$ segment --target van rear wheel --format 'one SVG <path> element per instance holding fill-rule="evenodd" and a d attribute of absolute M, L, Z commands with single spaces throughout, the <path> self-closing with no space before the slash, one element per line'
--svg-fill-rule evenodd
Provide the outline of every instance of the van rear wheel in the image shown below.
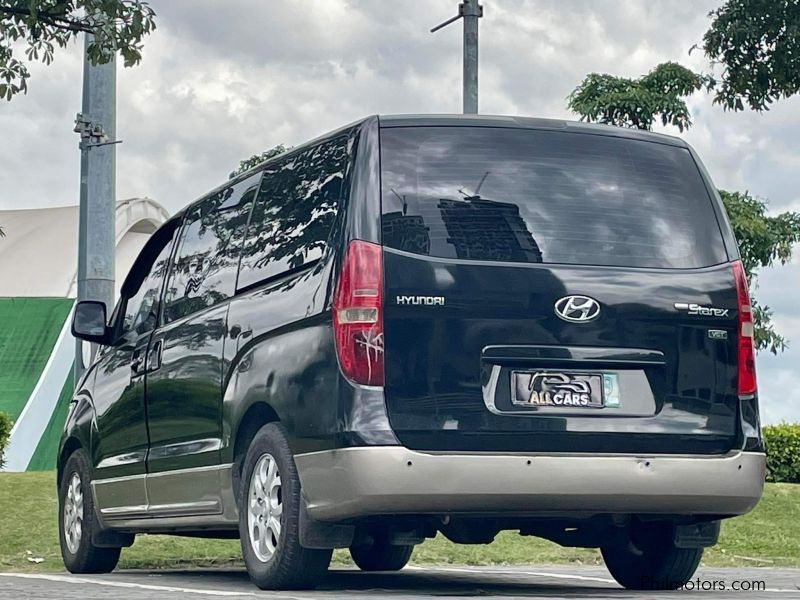
<path fill-rule="evenodd" d="M 653 524 L 640 525 L 634 529 L 630 538 L 626 541 L 601 548 L 601 553 L 609 572 L 618 583 L 627 589 L 640 590 L 672 590 L 680 588 L 689 581 L 697 569 L 703 554 L 703 548 L 679 548 L 674 545 L 672 537 L 672 526 L 668 524 Z"/>
<path fill-rule="evenodd" d="M 350 553 L 353 560 L 361 571 L 397 571 L 403 568 L 409 561 L 413 551 L 414 545 L 390 545 L 385 538 L 374 538 L 370 543 L 350 546 Z"/>
<path fill-rule="evenodd" d="M 243 465 L 239 503 L 239 530 L 244 561 L 251 580 L 260 588 L 266 590 L 308 589 L 316 586 L 324 578 L 332 556 L 332 550 L 305 549 L 299 542 L 299 523 L 301 488 L 297 470 L 282 426 L 271 422 L 259 430 L 250 445 Z"/>

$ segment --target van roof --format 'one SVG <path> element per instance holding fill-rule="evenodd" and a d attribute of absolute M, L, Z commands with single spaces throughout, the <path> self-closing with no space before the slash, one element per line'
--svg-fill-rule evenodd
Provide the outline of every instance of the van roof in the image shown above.
<path fill-rule="evenodd" d="M 661 143 L 681 147 L 689 147 L 686 142 L 677 137 L 653 132 L 607 125 L 555 119 L 502 115 L 444 114 L 403 114 L 371 115 L 360 119 L 291 148 L 287 152 L 272 158 L 225 182 L 191 202 L 174 214 L 170 220 L 178 219 L 186 212 L 210 195 L 242 180 L 263 169 L 267 163 L 278 160 L 286 155 L 298 152 L 309 146 L 357 126 L 377 117 L 381 127 L 422 127 L 427 126 L 494 127 L 528 129 L 565 130 L 572 132 L 616 137 Z"/>
<path fill-rule="evenodd" d="M 474 127 L 493 127 L 531 129 L 553 129 L 566 130 L 576 133 L 584 133 L 617 137 L 647 141 L 682 147 L 687 147 L 687 143 L 677 137 L 653 132 L 601 124 L 555 119 L 501 115 L 430 114 L 394 114 L 390 115 L 378 115 L 381 127 L 445 126 Z"/>

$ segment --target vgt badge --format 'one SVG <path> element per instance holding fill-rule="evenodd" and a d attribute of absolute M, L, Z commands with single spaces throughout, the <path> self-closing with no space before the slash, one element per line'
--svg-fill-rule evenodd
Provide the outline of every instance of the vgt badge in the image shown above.
<path fill-rule="evenodd" d="M 599 316 L 600 312 L 600 306 L 598 302 L 591 297 L 579 295 L 572 295 L 563 297 L 556 301 L 554 307 L 556 315 L 563 320 L 571 322 L 587 322 L 593 320 Z"/>

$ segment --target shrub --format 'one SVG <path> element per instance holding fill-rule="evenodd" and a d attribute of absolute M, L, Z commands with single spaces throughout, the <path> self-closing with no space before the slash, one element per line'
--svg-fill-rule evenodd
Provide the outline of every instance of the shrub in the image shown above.
<path fill-rule="evenodd" d="M 763 427 L 763 433 L 766 445 L 767 457 L 767 482 L 800 483 L 800 423 L 781 423 L 777 425 Z"/>
<path fill-rule="evenodd" d="M 7 414 L 0 412 L 0 468 L 4 467 L 4 451 L 6 447 L 12 426 L 12 422 L 10 418 Z"/>

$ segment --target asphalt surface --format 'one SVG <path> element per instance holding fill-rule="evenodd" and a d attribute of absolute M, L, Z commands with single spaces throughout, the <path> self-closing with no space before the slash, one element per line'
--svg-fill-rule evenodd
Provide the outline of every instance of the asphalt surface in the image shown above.
<path fill-rule="evenodd" d="M 619 587 L 602 567 L 574 566 L 533 566 L 523 567 L 409 567 L 398 573 L 369 574 L 351 570 L 332 570 L 324 584 L 313 592 L 261 592 L 250 583 L 244 571 L 204 570 L 178 571 L 122 571 L 100 576 L 74 576 L 66 574 L 0 574 L 0 599 L 27 600 L 32 598 L 98 600 L 102 599 L 171 600 L 194 598 L 273 598 L 277 600 L 326 599 L 348 597 L 354 600 L 368 600 L 387 597 L 395 600 L 456 597 L 505 598 L 718 598 L 800 598 L 800 570 L 763 568 L 737 569 L 699 569 L 692 586 L 706 588 L 673 592 L 630 592 Z M 753 582 L 765 582 L 764 591 L 732 591 L 732 585 L 752 587 Z"/>

